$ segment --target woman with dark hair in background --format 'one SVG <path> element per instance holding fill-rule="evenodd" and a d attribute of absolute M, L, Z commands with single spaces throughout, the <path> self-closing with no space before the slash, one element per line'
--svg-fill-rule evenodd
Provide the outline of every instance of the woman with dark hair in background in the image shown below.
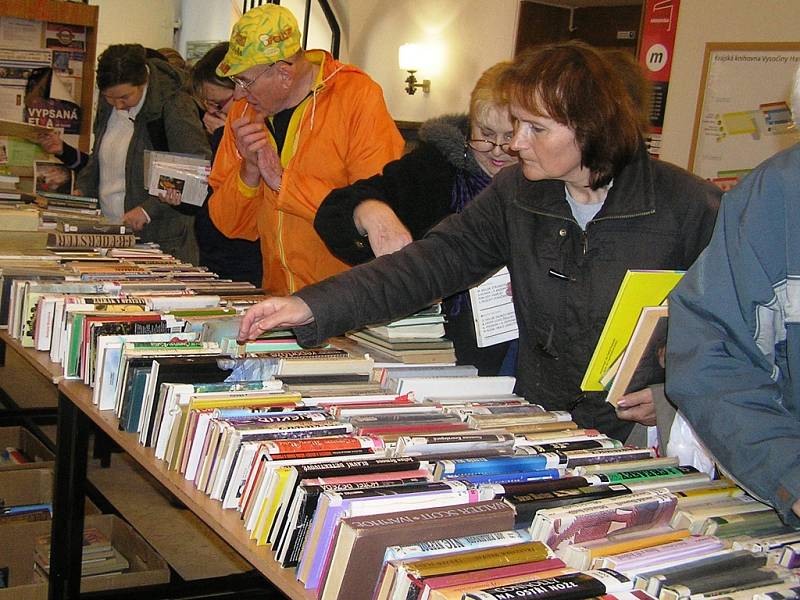
<path fill-rule="evenodd" d="M 137 44 L 110 45 L 99 57 L 97 71 L 97 84 L 100 94 L 94 125 L 94 147 L 86 165 L 77 176 L 76 188 L 82 195 L 98 196 L 103 214 L 111 220 L 123 222 L 145 241 L 158 243 L 164 251 L 182 260 L 197 264 L 198 254 L 194 231 L 193 216 L 185 214 L 149 195 L 144 178 L 144 153 L 146 149 L 210 156 L 210 148 L 193 99 L 181 89 L 181 76 L 172 66 L 157 58 L 147 58 L 145 48 Z"/>
<path fill-rule="evenodd" d="M 518 154 L 521 164 L 502 169 L 484 191 L 460 213 L 446 218 L 421 240 L 285 297 L 271 297 L 249 309 L 243 320 L 239 339 L 250 339 L 271 328 L 293 327 L 302 343 L 310 344 L 364 325 L 398 318 L 476 283 L 506 263 L 511 273 L 514 303 L 520 332 L 517 368 L 517 392 L 551 410 L 568 410 L 580 427 L 595 428 L 624 441 L 636 422 L 652 425 L 656 415 L 649 387 L 622 397 L 624 408 L 617 415 L 602 393 L 583 393 L 579 385 L 627 269 L 687 269 L 710 240 L 721 190 L 679 168 L 647 157 L 642 138 L 641 120 L 620 76 L 602 53 L 578 41 L 542 46 L 517 57 L 498 85 L 509 103 L 515 129 L 509 148 Z"/>
<path fill-rule="evenodd" d="M 223 278 L 228 278 L 238 281 L 248 281 L 260 288 L 262 279 L 262 261 L 259 241 L 228 238 L 215 227 L 210 218 L 206 201 L 195 216 L 195 232 L 199 249 L 199 264 L 207 267 Z M 199 59 L 191 71 L 192 92 L 206 110 L 202 120 L 210 139 L 213 156 L 222 137 L 227 113 L 233 98 L 234 84 L 231 79 L 216 75 L 216 69 L 227 52 L 229 42 L 220 42 Z"/>

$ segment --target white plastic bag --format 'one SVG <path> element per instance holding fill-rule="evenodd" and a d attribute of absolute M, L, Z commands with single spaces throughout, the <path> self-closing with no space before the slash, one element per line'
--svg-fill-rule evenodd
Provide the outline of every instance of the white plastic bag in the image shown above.
<path fill-rule="evenodd" d="M 715 471 L 715 461 L 710 453 L 700 441 L 689 424 L 678 411 L 673 421 L 667 446 L 667 456 L 677 456 L 681 465 L 691 465 L 713 478 Z"/>

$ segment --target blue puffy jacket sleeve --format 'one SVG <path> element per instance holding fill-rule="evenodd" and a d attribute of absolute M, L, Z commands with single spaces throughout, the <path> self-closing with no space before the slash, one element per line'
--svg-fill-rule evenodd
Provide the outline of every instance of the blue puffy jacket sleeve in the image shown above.
<path fill-rule="evenodd" d="M 722 467 L 751 493 L 775 507 L 786 522 L 800 523 L 790 508 L 800 496 L 800 412 L 798 408 L 800 380 L 800 145 L 771 158 L 748 176 L 738 187 L 725 195 L 710 244 L 670 296 L 670 321 L 668 339 L 666 390 L 668 396 L 683 413 Z"/>

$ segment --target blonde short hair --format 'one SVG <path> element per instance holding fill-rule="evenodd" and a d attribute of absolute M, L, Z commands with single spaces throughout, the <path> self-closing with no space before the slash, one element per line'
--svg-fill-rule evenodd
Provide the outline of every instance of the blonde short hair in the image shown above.
<path fill-rule="evenodd" d="M 470 123 L 475 123 L 484 120 L 485 116 L 491 109 L 504 106 L 505 102 L 497 92 L 497 83 L 501 75 L 512 66 L 511 61 L 504 61 L 496 64 L 483 72 L 477 81 L 470 95 L 469 114 Z"/>

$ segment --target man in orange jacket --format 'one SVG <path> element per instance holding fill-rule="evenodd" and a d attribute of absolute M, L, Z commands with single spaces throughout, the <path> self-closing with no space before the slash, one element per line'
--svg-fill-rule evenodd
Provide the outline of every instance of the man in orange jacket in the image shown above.
<path fill-rule="evenodd" d="M 403 141 L 387 109 L 379 86 L 355 66 L 340 63 L 324 50 L 302 50 L 297 22 L 290 11 L 278 5 L 268 4 L 249 10 L 234 26 L 227 55 L 216 70 L 219 75 L 231 77 L 235 84 L 234 100 L 209 180 L 213 190 L 208 207 L 213 222 L 229 238 L 260 239 L 263 261 L 263 287 L 273 294 L 288 294 L 349 267 L 332 255 L 312 227 L 317 208 L 331 190 L 379 173 L 386 163 L 401 156 Z"/>

